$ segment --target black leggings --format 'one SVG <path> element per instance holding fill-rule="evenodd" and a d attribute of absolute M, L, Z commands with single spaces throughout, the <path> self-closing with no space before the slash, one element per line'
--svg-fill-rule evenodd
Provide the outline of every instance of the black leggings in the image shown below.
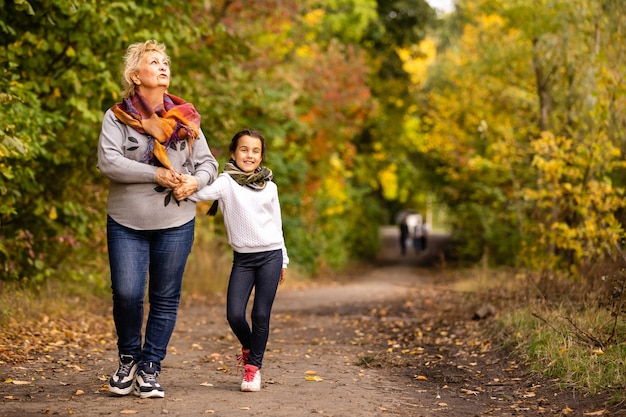
<path fill-rule="evenodd" d="M 234 252 L 234 259 L 228 287 L 227 300 L 227 318 L 229 325 L 244 349 L 251 349 L 248 363 L 261 369 L 264 354 L 269 336 L 271 311 L 281 274 L 282 266 L 282 249 L 272 251 L 253 253 L 242 253 Z M 255 293 L 251 316 L 252 325 L 251 328 L 246 318 L 246 310 L 253 288 Z"/>

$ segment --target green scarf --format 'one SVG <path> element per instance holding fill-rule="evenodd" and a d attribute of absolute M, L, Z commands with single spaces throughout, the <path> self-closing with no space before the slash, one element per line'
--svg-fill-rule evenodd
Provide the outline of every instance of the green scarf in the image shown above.
<path fill-rule="evenodd" d="M 242 186 L 246 186 L 254 190 L 260 191 L 264 189 L 267 182 L 273 179 L 273 172 L 268 168 L 260 166 L 252 172 L 244 172 L 238 167 L 233 159 L 230 159 L 224 168 L 223 172 L 231 176 L 235 182 Z M 218 205 L 218 201 L 215 200 L 206 215 L 216 216 Z"/>

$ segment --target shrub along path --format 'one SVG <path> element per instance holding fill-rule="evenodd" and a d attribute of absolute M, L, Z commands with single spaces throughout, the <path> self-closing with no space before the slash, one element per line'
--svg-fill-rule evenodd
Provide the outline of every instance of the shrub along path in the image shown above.
<path fill-rule="evenodd" d="M 160 380 L 166 391 L 166 398 L 141 400 L 134 396 L 114 397 L 107 392 L 106 380 L 117 366 L 109 310 L 93 317 L 46 318 L 33 329 L 20 337 L 3 335 L 4 348 L 0 350 L 0 416 L 76 415 L 93 416 L 103 415 L 246 416 L 292 417 L 317 415 L 329 417 L 418 416 L 549 416 L 620 415 L 619 410 L 605 410 L 605 396 L 586 397 L 557 389 L 554 382 L 528 375 L 527 364 L 495 347 L 485 330 L 490 319 L 475 321 L 471 319 L 479 304 L 476 299 L 455 291 L 446 271 L 437 264 L 443 239 L 433 237 L 428 253 L 398 255 L 395 229 L 384 229 L 384 249 L 372 265 L 356 267 L 344 275 L 304 288 L 281 286 L 274 310 L 271 337 L 263 368 L 263 389 L 258 393 L 239 392 L 240 375 L 235 368 L 238 346 L 225 321 L 223 299 L 190 299 L 183 305 Z"/>

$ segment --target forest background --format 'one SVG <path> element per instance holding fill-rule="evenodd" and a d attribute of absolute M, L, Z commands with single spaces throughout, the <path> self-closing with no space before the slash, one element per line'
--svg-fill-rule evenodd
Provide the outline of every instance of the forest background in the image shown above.
<path fill-rule="evenodd" d="M 525 267 L 551 275 L 556 272 L 588 277 L 599 260 L 620 255 L 626 175 L 623 157 L 625 147 L 623 1 L 459 1 L 453 13 L 438 16 L 425 0 L 399 1 L 350 0 L 169 2 L 1 1 L 0 156 L 0 263 L 3 281 L 42 281 L 59 275 L 101 281 L 100 261 L 105 256 L 104 229 L 106 182 L 97 170 L 95 149 L 103 112 L 119 99 L 122 55 L 129 43 L 154 38 L 167 44 L 174 65 L 171 91 L 195 104 L 203 115 L 202 126 L 219 161 L 224 164 L 230 135 L 244 125 L 263 129 L 269 141 L 269 163 L 275 172 L 284 211 L 286 239 L 298 268 L 311 275 L 326 267 L 339 268 L 351 259 L 368 258 L 377 251 L 377 226 L 391 222 L 398 211 L 410 207 L 428 215 L 436 224 L 443 213 L 457 243 L 459 259 Z"/>
<path fill-rule="evenodd" d="M 445 226 L 454 240 L 454 261 L 491 267 L 511 267 L 544 296 L 563 295 L 584 297 L 594 291 L 603 292 L 613 325 L 606 338 L 592 338 L 593 345 L 622 344 L 616 329 L 623 310 L 624 266 L 626 83 L 626 3 L 620 0 L 457 0 L 451 13 L 436 12 L 425 0 L 320 0 L 200 1 L 0 0 L 0 288 L 4 292 L 16 285 L 39 288 L 52 281 L 74 282 L 89 293 L 108 294 L 105 220 L 107 183 L 96 167 L 97 140 L 104 111 L 120 99 L 120 78 L 123 55 L 128 44 L 153 38 L 165 43 L 173 62 L 170 92 L 194 103 L 202 116 L 202 128 L 221 166 L 226 162 L 229 137 L 242 126 L 260 128 L 268 139 L 268 163 L 280 190 L 286 242 L 296 271 L 309 278 L 342 268 L 351 261 L 370 258 L 378 251 L 378 226 L 393 223 L 396 213 L 409 207 L 425 214 L 435 227 Z M 228 250 L 221 221 L 204 217 L 207 206 L 199 204 L 196 248 L 187 273 L 200 276 L 214 270 Z"/>

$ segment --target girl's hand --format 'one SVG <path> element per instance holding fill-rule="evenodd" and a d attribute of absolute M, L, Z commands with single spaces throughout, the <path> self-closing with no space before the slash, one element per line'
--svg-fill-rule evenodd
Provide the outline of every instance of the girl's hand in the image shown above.
<path fill-rule="evenodd" d="M 281 271 L 281 275 L 279 281 L 279 285 L 280 285 L 284 282 L 286 275 L 286 268 L 283 268 Z"/>
<path fill-rule="evenodd" d="M 181 201 L 185 199 L 198 190 L 198 184 L 197 179 L 193 176 L 189 175 L 185 175 L 179 174 L 180 181 L 178 185 L 174 187 L 173 192 L 176 200 Z"/>

